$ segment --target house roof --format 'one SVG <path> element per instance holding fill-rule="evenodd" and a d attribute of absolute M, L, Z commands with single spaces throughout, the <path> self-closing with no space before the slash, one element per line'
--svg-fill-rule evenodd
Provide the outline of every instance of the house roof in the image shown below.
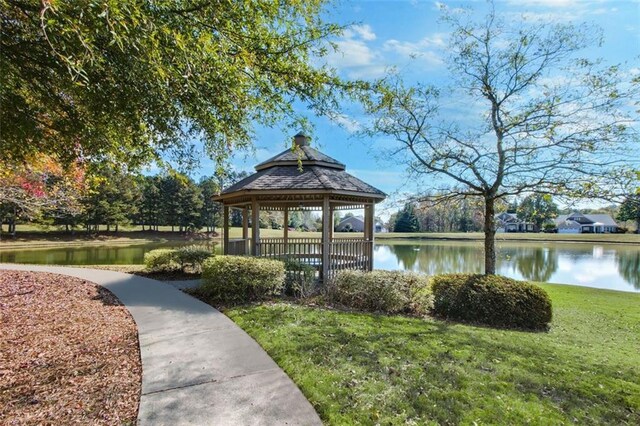
<path fill-rule="evenodd" d="M 345 223 L 356 221 L 360 222 L 364 224 L 364 218 L 361 216 L 351 216 L 343 218 L 340 222 L 339 222 L 337 226 L 339 226 Z"/>
<path fill-rule="evenodd" d="M 579 229 L 582 225 L 577 222 L 573 221 L 565 221 L 558 223 L 557 228 L 560 229 Z"/>
<path fill-rule="evenodd" d="M 498 220 L 504 223 L 518 223 L 522 222 L 517 216 L 517 215 L 513 213 L 504 212 L 499 214 L 498 214 L 494 217 Z"/>
<path fill-rule="evenodd" d="M 583 214 L 574 212 L 574 213 L 567 215 L 559 215 L 555 220 L 556 224 L 560 224 L 565 222 L 569 220 L 573 217 L 583 217 L 587 219 L 590 223 L 582 223 L 586 225 L 597 223 L 606 226 L 618 226 L 614 219 L 608 214 Z"/>

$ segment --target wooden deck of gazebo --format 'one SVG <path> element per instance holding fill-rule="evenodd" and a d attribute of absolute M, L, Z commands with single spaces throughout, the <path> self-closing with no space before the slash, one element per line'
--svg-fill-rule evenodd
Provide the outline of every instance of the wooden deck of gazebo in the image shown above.
<path fill-rule="evenodd" d="M 224 206 L 224 240 L 223 249 L 225 254 L 238 255 L 249 255 L 282 259 L 294 259 L 314 266 L 318 269 L 321 279 L 326 280 L 335 272 L 344 269 L 373 270 L 374 222 L 375 204 L 386 198 L 383 192 L 348 174 L 345 165 L 310 147 L 306 136 L 299 134 L 294 137 L 293 147 L 256 166 L 256 173 L 224 190 L 217 198 Z M 288 238 L 288 223 L 289 213 L 295 210 L 311 210 L 322 211 L 322 238 Z M 334 238 L 333 219 L 335 210 L 346 210 L 365 209 L 365 228 L 363 237 L 346 237 Z M 283 237 L 260 238 L 259 213 L 264 210 L 283 211 Z M 243 224 L 242 239 L 229 239 L 229 215 L 232 208 L 242 209 Z M 251 237 L 249 233 L 249 217 L 251 217 Z"/>

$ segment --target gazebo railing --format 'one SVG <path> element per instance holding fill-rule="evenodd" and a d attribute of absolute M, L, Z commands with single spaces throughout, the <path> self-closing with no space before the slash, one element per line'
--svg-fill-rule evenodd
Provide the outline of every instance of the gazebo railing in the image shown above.
<path fill-rule="evenodd" d="M 236 255 L 243 256 L 248 254 L 249 252 L 250 243 L 251 239 L 247 238 L 248 239 L 234 239 L 228 241 L 228 246 L 227 253 L 230 255 Z"/>
<path fill-rule="evenodd" d="M 295 259 L 320 268 L 322 259 L 322 240 L 318 238 L 288 238 L 285 245 L 285 238 L 262 238 L 258 243 L 258 256 L 279 259 Z M 369 268 L 373 242 L 360 238 L 336 238 L 329 243 L 329 271 L 333 272 L 346 269 L 361 270 Z"/>
<path fill-rule="evenodd" d="M 319 264 L 322 252 L 322 240 L 319 238 L 288 238 L 285 245 L 285 238 L 270 238 L 261 238 L 258 243 L 258 256 L 280 259 L 297 259 L 303 262 L 316 265 Z"/>
<path fill-rule="evenodd" d="M 330 273 L 348 269 L 359 270 L 367 270 L 369 265 L 373 242 L 360 238 L 341 238 L 330 241 L 330 262 L 329 269 Z"/>

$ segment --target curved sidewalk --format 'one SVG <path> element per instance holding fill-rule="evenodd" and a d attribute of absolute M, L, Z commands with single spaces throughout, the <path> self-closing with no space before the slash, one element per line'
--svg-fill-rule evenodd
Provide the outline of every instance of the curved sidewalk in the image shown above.
<path fill-rule="evenodd" d="M 290 379 L 255 341 L 223 314 L 206 304 L 163 282 L 133 275 L 111 271 L 80 268 L 32 265 L 0 264 L 0 270 L 42 271 L 73 276 L 101 285 L 115 294 L 131 313 L 137 325 L 142 363 L 142 390 L 138 419 L 139 425 L 318 425 L 322 424 L 314 409 L 294 383 Z"/>

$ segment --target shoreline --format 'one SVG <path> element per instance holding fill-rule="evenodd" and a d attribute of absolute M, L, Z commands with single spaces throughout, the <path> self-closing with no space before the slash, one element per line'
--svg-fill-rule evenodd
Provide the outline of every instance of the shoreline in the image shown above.
<path fill-rule="evenodd" d="M 63 233 L 19 233 L 15 240 L 10 236 L 4 236 L 0 243 L 0 251 L 14 250 L 93 246 L 100 246 L 104 245 L 117 246 L 175 243 L 196 244 L 203 243 L 220 244 L 222 239 L 221 235 L 209 236 L 203 233 L 188 234 L 166 231 L 122 231 L 117 233 L 106 233 L 90 236 L 81 234 L 74 236 Z M 600 244 L 640 246 L 640 234 L 556 234 L 534 233 L 502 233 L 496 235 L 496 242 L 555 243 Z M 380 233 L 375 235 L 375 240 L 382 243 L 394 240 L 401 241 L 482 242 L 484 238 L 483 233 Z M 319 237 L 320 233 L 312 232 L 297 232 L 290 237 Z M 235 238 L 237 231 L 233 228 L 231 238 Z M 357 237 L 359 233 L 353 233 L 345 235 Z M 264 232 L 267 238 L 271 232 Z"/>
<path fill-rule="evenodd" d="M 552 239 L 540 238 L 514 237 L 502 238 L 497 235 L 495 239 L 496 243 L 507 242 L 518 243 L 516 242 L 537 243 L 565 243 L 588 244 L 606 244 L 629 245 L 640 245 L 640 235 L 628 234 L 597 234 L 602 236 L 602 238 L 571 238 L 569 234 L 566 238 L 550 238 Z M 431 235 L 418 235 L 404 236 L 395 234 L 391 236 L 382 237 L 376 234 L 376 241 L 382 242 L 388 240 L 417 241 L 449 241 L 472 242 L 482 242 L 484 237 L 469 236 L 471 237 L 446 235 L 439 236 Z M 631 238 L 627 240 L 618 240 L 605 237 L 608 235 L 627 235 L 636 236 L 636 239 Z"/>

